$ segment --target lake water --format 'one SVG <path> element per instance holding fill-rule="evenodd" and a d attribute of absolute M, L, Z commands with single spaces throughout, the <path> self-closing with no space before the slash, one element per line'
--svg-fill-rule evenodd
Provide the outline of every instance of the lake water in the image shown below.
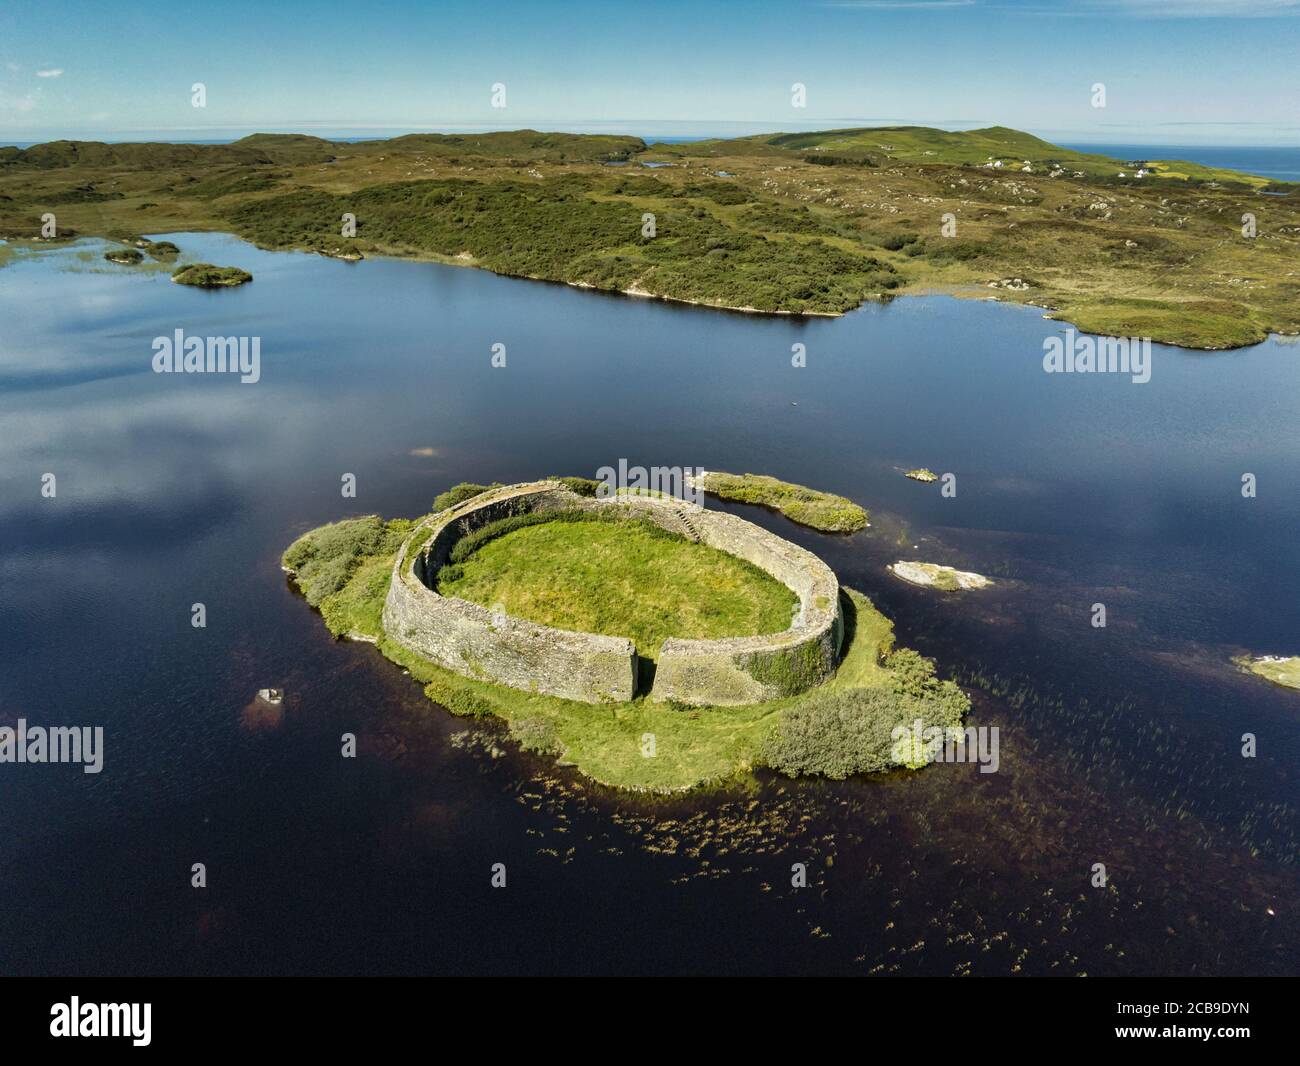
<path fill-rule="evenodd" d="M 398 972 L 1295 973 L 1300 953 L 1295 916 L 1300 695 L 1236 671 L 1233 654 L 1300 652 L 1300 346 L 1280 339 L 1226 354 L 1155 347 L 1151 379 L 1043 373 L 1042 341 L 1062 327 L 1030 308 L 948 298 L 905 298 L 831 320 L 760 317 L 612 296 L 432 264 L 262 252 L 225 235 L 176 234 L 187 256 L 253 271 L 251 286 L 209 293 L 101 262 L 96 244 L 19 256 L 0 272 L 0 722 L 105 726 L 105 770 L 93 776 L 70 766 L 0 766 L 0 972 Z M 451 718 L 370 646 L 336 642 L 278 569 L 279 552 L 302 530 L 351 514 L 419 515 L 451 483 L 592 473 L 618 461 L 760 472 L 846 494 L 872 511 L 872 529 L 849 538 L 824 537 L 748 507 L 734 510 L 814 550 L 895 619 L 900 643 L 920 649 L 973 692 L 973 724 L 1000 727 L 1002 767 L 993 775 L 963 765 L 838 783 L 772 777 L 664 801 L 615 794 L 517 749 L 495 727 Z M 261 381 L 151 372 L 152 339 L 175 331 L 261 337 Z M 899 583 L 884 566 L 916 557 L 990 574 L 995 588 L 954 599 Z M 899 474 L 921 464 L 957 476 L 954 499 Z M 279 721 L 253 704 L 259 687 L 286 689 Z M 810 888 L 789 887 L 793 862 L 808 863 Z M 341 733 L 359 736 L 360 757 L 339 758 Z M 509 888 L 488 887 L 493 862 L 507 863 Z M 188 886 L 194 862 L 207 864 L 208 889 Z M 207 629 L 190 627 L 192 603 L 206 604 Z M 342 474 L 356 474 L 358 498 L 341 498 Z M 1105 863 L 1110 887 L 1091 887 L 1093 864 Z M 507 345 L 507 367 L 491 368 L 492 344 Z M 1242 498 L 1242 473 L 1257 476 L 1257 498 Z M 791 367 L 793 343 L 807 345 L 807 367 Z M 1089 625 L 1096 602 L 1107 605 L 1107 628 Z M 1257 737 L 1258 757 L 1241 757 L 1243 733 Z M 57 474 L 57 497 L 40 495 L 45 472 Z"/>

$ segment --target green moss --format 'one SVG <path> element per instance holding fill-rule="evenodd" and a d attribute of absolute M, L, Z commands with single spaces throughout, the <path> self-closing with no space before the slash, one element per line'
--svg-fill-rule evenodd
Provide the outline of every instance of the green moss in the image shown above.
<path fill-rule="evenodd" d="M 821 643 L 805 643 L 791 648 L 765 652 L 749 656 L 744 662 L 744 669 L 758 682 L 773 689 L 778 696 L 791 696 L 803 691 L 816 684 L 825 677 L 826 653 Z"/>

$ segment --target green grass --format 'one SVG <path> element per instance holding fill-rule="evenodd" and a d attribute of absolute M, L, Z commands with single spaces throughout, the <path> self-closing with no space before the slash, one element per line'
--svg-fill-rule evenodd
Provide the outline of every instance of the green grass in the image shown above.
<path fill-rule="evenodd" d="M 571 522 L 550 520 L 520 528 L 488 541 L 457 565 L 459 576 L 448 582 L 439 577 L 439 592 L 490 607 L 499 604 L 511 615 L 568 630 L 630 637 L 641 657 L 656 659 L 663 640 L 670 636 L 704 639 L 778 632 L 788 629 L 797 600 L 793 592 L 754 566 L 727 553 L 669 534 L 645 521 Z"/>
<path fill-rule="evenodd" d="M 704 478 L 703 489 L 723 499 L 765 506 L 777 510 L 793 521 L 824 532 L 854 532 L 868 525 L 868 514 L 863 508 L 844 497 L 781 481 L 768 476 L 750 474 L 738 475 L 709 471 Z"/>

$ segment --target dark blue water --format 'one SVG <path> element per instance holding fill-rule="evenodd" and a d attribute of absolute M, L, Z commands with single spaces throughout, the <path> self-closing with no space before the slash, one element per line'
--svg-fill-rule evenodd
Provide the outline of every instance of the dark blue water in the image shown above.
<path fill-rule="evenodd" d="M 1190 146 L 1123 144 L 1073 144 L 1064 146 L 1079 151 L 1104 155 L 1123 160 L 1185 160 L 1208 166 L 1230 169 L 1282 181 L 1300 181 L 1300 146 Z"/>
<path fill-rule="evenodd" d="M 105 726 L 105 770 L 0 765 L 0 972 L 479 972 L 1286 973 L 1300 960 L 1294 913 L 1299 695 L 1236 671 L 1236 653 L 1300 653 L 1300 347 L 1278 340 L 1227 354 L 1156 348 L 1151 380 L 1043 374 L 1042 340 L 1061 327 L 1031 309 L 945 298 L 904 299 L 830 321 L 756 317 L 605 295 L 431 264 L 267 253 L 222 235 L 175 235 L 187 256 L 251 269 L 253 284 L 210 294 L 100 261 L 96 246 L 19 256 L 0 272 L 0 720 Z M 847 539 L 817 535 L 761 511 L 737 510 L 813 549 L 896 620 L 899 642 L 922 649 L 974 693 L 974 723 L 1000 727 L 1002 769 L 988 776 L 963 765 L 840 783 L 759 779 L 662 802 L 593 789 L 571 771 L 519 752 L 492 726 L 451 718 L 370 647 L 335 642 L 278 570 L 279 553 L 302 530 L 350 514 L 420 515 L 449 484 L 592 472 L 618 461 L 758 471 L 847 494 L 872 511 L 872 530 Z M 151 340 L 173 331 L 261 337 L 261 381 L 152 373 Z M 901 557 L 950 563 L 995 577 L 988 592 L 953 599 L 897 583 L 884 568 Z M 954 499 L 900 477 L 918 464 L 958 477 Z M 254 693 L 267 685 L 287 690 L 282 716 L 257 714 Z M 813 888 L 788 888 L 792 862 L 808 862 Z M 491 863 L 508 864 L 510 888 L 489 889 Z M 360 758 L 339 758 L 341 733 L 359 736 Z M 207 863 L 209 888 L 189 888 L 191 863 Z M 1108 890 L 1089 887 L 1095 862 L 1111 872 Z M 1089 625 L 1092 603 L 1107 604 L 1108 628 Z M 190 627 L 192 603 L 206 603 L 208 628 Z M 358 499 L 340 497 L 342 474 L 356 474 Z M 1257 475 L 1258 497 L 1241 497 L 1242 472 Z M 807 345 L 807 368 L 790 367 L 793 343 Z M 58 496 L 41 498 L 43 473 L 57 474 Z M 1245 732 L 1257 736 L 1258 758 L 1240 757 Z M 507 345 L 507 368 L 489 365 L 496 342 Z"/>

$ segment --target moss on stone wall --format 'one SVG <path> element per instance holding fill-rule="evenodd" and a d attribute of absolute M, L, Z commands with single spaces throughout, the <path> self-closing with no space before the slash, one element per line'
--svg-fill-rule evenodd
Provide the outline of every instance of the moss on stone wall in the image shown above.
<path fill-rule="evenodd" d="M 744 661 L 744 667 L 755 680 L 770 688 L 780 697 L 792 696 L 818 684 L 826 677 L 828 670 L 828 651 L 819 641 L 797 645 L 788 649 L 763 652 L 747 657 Z"/>

